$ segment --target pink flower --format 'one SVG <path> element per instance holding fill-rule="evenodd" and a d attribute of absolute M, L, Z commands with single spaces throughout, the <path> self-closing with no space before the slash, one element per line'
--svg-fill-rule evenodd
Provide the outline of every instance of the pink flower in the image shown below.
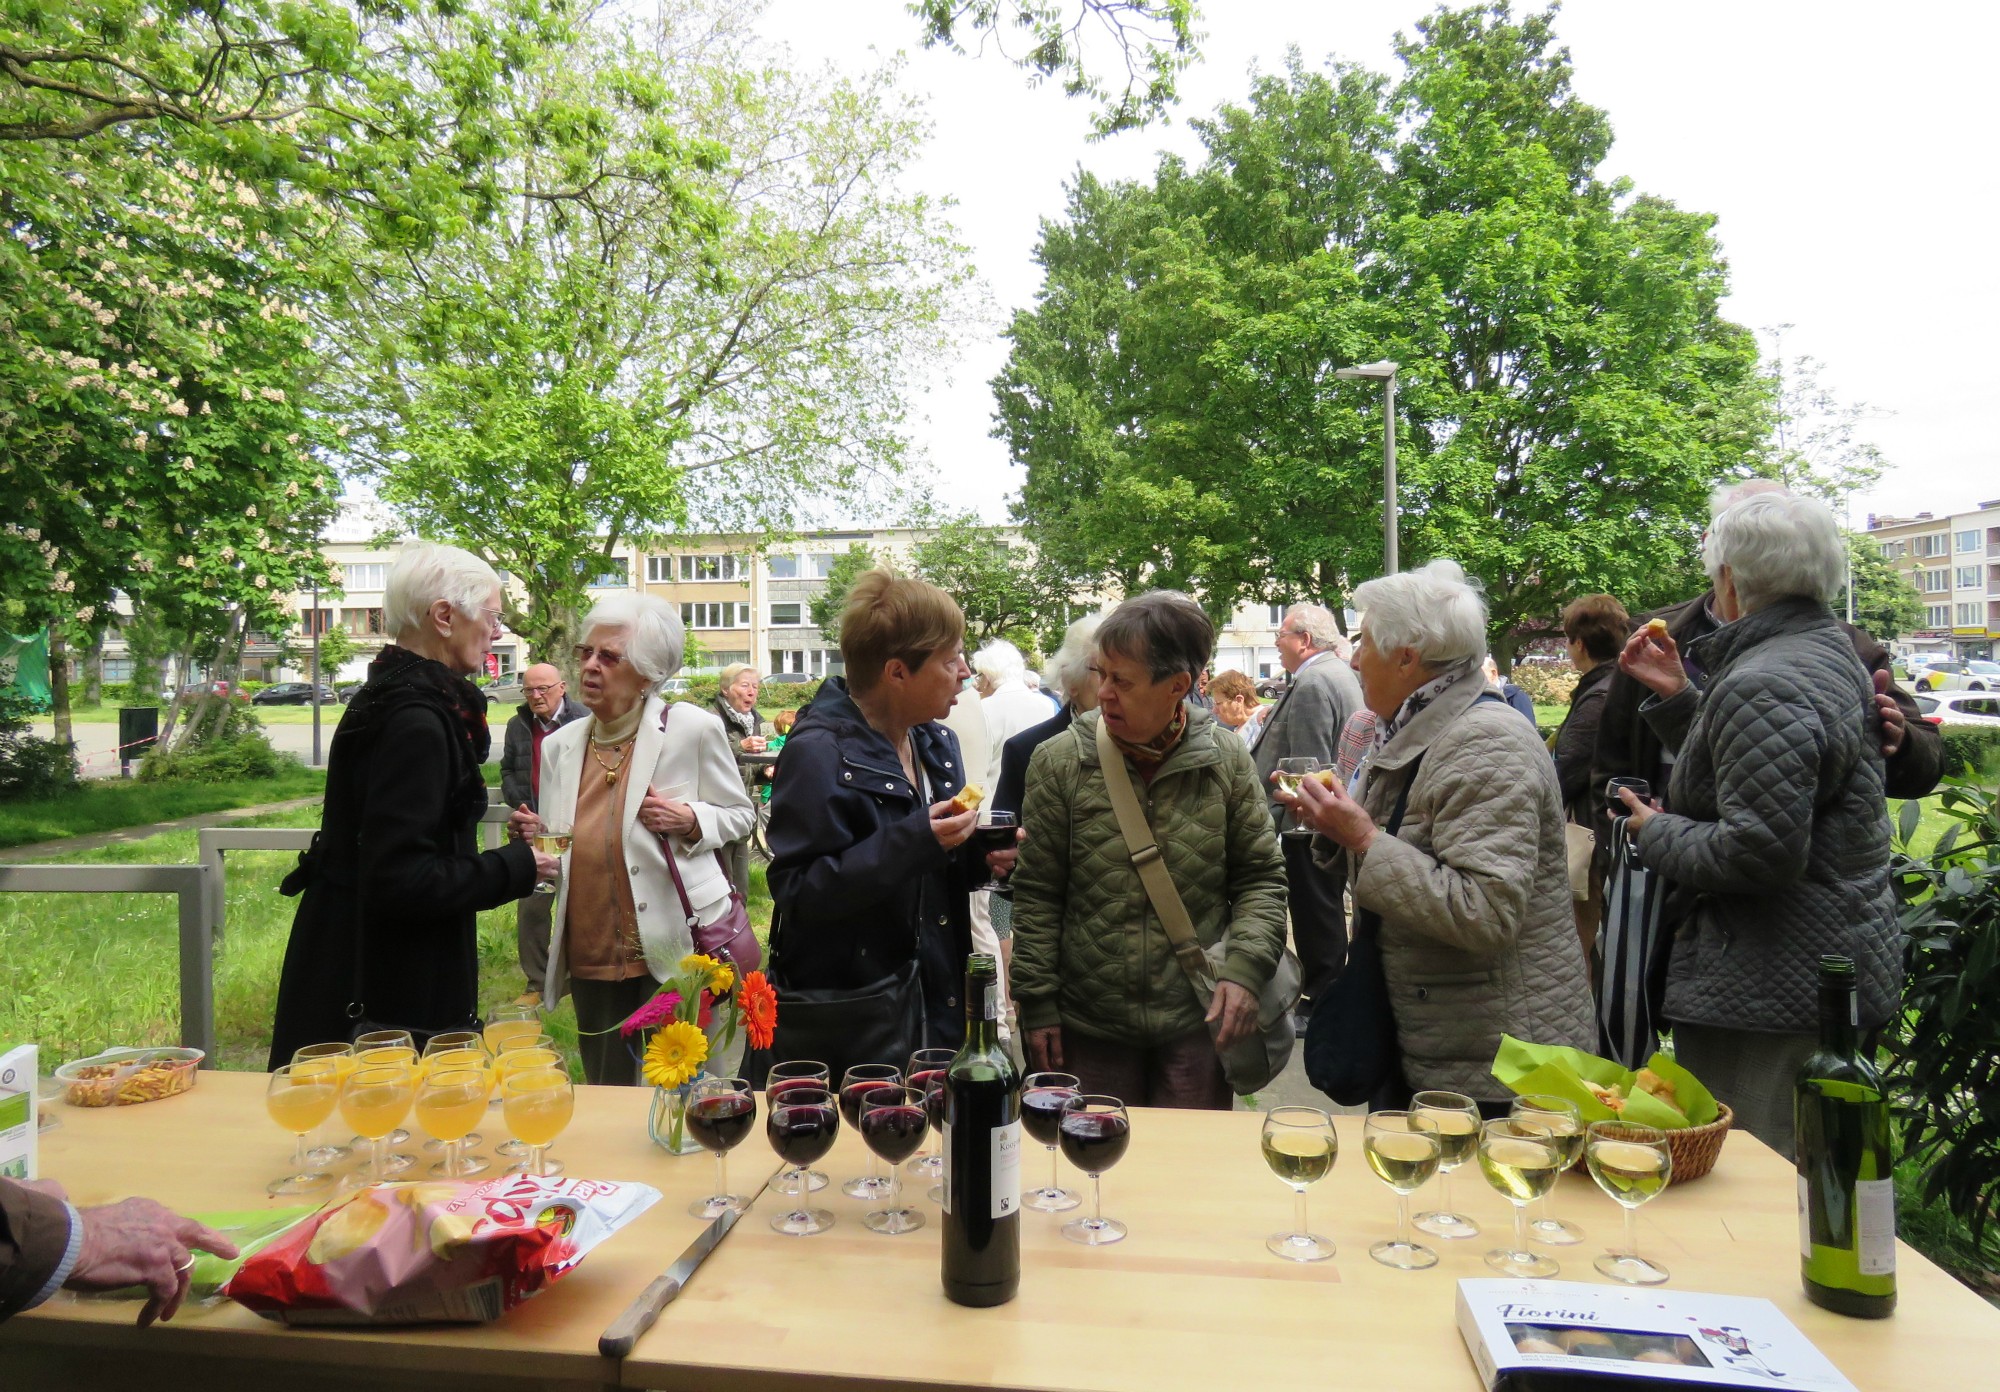
<path fill-rule="evenodd" d="M 622 1036 L 629 1036 L 637 1031 L 655 1028 L 673 1018 L 681 1002 L 681 998 L 677 992 L 668 990 L 655 995 L 618 1026 Z"/>

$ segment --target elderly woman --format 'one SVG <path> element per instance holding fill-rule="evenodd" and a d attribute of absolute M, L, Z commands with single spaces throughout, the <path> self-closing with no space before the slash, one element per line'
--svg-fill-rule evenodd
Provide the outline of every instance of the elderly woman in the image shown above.
<path fill-rule="evenodd" d="M 269 1067 L 283 1066 L 303 1045 L 347 1039 L 357 1028 L 396 1027 L 420 1035 L 477 1025 L 476 914 L 527 895 L 538 874 L 553 874 L 556 862 L 520 844 L 479 852 L 474 831 L 489 801 L 481 768 L 491 748 L 485 698 L 467 678 L 481 670 L 499 626 L 502 598 L 499 577 L 483 560 L 455 547 L 415 543 L 398 554 L 386 577 L 385 614 L 397 637 L 371 661 L 366 682 L 345 710 L 330 751 L 321 828 L 281 892 L 302 895 L 279 982 Z"/>
<path fill-rule="evenodd" d="M 623 592 L 603 599 L 585 616 L 583 642 L 576 648 L 581 698 L 591 717 L 572 722 L 544 740 L 538 814 L 516 813 L 510 822 L 517 834 L 531 835 L 543 827 L 567 828 L 571 836 L 553 911 L 549 971 L 544 997 L 553 1007 L 567 984 L 574 1000 L 586 1082 L 636 1085 L 637 1061 L 615 1027 L 646 1001 L 694 947 L 694 925 L 714 923 L 730 909 L 732 887 L 717 851 L 747 833 L 755 818 L 719 718 L 693 704 L 665 702 L 659 688 L 680 668 L 685 637 L 678 615 L 659 597 Z"/>
<path fill-rule="evenodd" d="M 756 705 L 761 682 L 756 668 L 739 662 L 722 668 L 720 687 L 712 707 L 722 721 L 732 750 L 747 754 L 764 753 L 769 746 L 763 732 L 764 720 Z M 727 846 L 723 853 L 729 876 L 738 893 L 748 898 L 750 839 L 747 834 Z M 771 776 L 771 765 L 738 760 L 746 793 L 754 799 L 765 793 Z"/>
<path fill-rule="evenodd" d="M 1765 492 L 1739 501 L 1715 518 L 1703 549 L 1722 627 L 1690 644 L 1689 658 L 1708 675 L 1705 690 L 1690 684 L 1673 638 L 1643 628 L 1626 643 L 1619 666 L 1653 692 L 1640 712 L 1676 757 L 1668 794 L 1673 813 L 1657 813 L 1631 796 L 1624 798 L 1642 861 L 1697 897 L 1689 925 L 1675 939 L 1665 998 L 1678 1058 L 1736 1111 L 1738 1122 L 1788 1158 L 1793 1152 L 1792 1084 L 1798 1068 L 1816 1044 L 1816 967 L 1820 953 L 1844 953 L 1857 963 L 1862 1027 L 1876 1029 L 1897 1009 L 1903 968 L 1889 875 L 1890 840 L 1879 733 L 1856 712 L 1875 705 L 1872 680 L 1828 605 L 1844 582 L 1846 557 L 1837 522 L 1822 503 Z"/>
<path fill-rule="evenodd" d="M 774 1057 L 810 1056 L 827 1063 L 835 1076 L 860 1061 L 903 1064 L 917 1046 L 955 1047 L 963 1041 L 962 979 L 971 943 L 969 876 L 982 868 L 960 851 L 978 816 L 951 801 L 968 780 L 957 738 L 942 724 L 969 674 L 963 658 L 964 617 L 952 598 L 922 581 L 870 570 L 855 581 L 841 615 L 840 644 L 846 676 L 827 678 L 786 739 L 770 807 L 773 978 L 781 992 Z M 852 1028 L 800 1034 L 805 1013 L 785 1007 L 803 991 L 830 1010 L 848 1009 Z M 891 1003 L 899 1018 L 868 1014 L 870 1001 Z"/>
<path fill-rule="evenodd" d="M 1416 570 L 1369 581 L 1356 589 L 1353 602 L 1364 614 L 1354 662 L 1374 725 L 1371 745 L 1349 789 L 1307 779 L 1297 804 L 1318 835 L 1313 855 L 1323 871 L 1345 878 L 1358 914 L 1376 918 L 1384 971 L 1404 1073 L 1384 1090 L 1384 1097 L 1406 1097 L 1410 1088 L 1460 1091 L 1503 1115 L 1509 1096 L 1489 1071 L 1502 1033 L 1543 1044 L 1595 1047 L 1590 987 L 1572 916 L 1562 812 L 1553 764 L 1535 728 L 1484 686 L 1486 607 L 1455 562 L 1438 560 Z"/>
<path fill-rule="evenodd" d="M 1285 941 L 1285 877 L 1270 815 L 1247 747 L 1185 698 L 1212 655 L 1214 628 L 1204 611 L 1184 594 L 1158 590 L 1121 603 L 1097 630 L 1098 707 L 1037 748 L 1028 766 L 1022 823 L 1026 833 L 1014 874 L 1013 989 L 1033 1067 L 1072 1071 L 1089 1091 L 1113 1094 L 1133 1105 L 1226 1109 L 1233 1103 L 1218 1051 L 1255 1032 L 1258 995 L 1277 969 Z M 1222 948 L 1214 997 L 1205 1011 L 1143 886 L 1110 803 L 1097 731 L 1102 724 L 1122 765 L 1114 774 L 1135 781 L 1157 845 L 1203 948 Z"/>
<path fill-rule="evenodd" d="M 1209 693 L 1214 715 L 1218 722 L 1247 740 L 1252 715 L 1262 709 L 1253 684 L 1245 674 L 1233 669 L 1218 674 L 1210 683 Z"/>

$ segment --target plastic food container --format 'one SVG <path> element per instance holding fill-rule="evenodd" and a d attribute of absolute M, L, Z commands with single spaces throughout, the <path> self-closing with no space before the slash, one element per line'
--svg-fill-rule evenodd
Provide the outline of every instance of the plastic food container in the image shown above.
<path fill-rule="evenodd" d="M 58 1066 L 53 1076 L 64 1085 L 64 1099 L 73 1107 L 98 1107 L 138 1104 L 180 1094 L 193 1087 L 204 1053 L 198 1049 L 172 1048 L 120 1048 Z"/>

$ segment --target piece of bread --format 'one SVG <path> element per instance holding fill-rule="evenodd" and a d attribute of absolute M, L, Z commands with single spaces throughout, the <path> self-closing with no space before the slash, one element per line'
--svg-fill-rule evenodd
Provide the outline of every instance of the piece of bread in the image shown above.
<path fill-rule="evenodd" d="M 1616 1084 L 1608 1087 L 1596 1083 L 1588 1079 L 1582 1079 L 1584 1086 L 1589 1089 L 1599 1102 L 1614 1112 L 1622 1112 L 1626 1103 L 1626 1098 Z"/>
<path fill-rule="evenodd" d="M 977 784 L 969 782 L 950 800 L 949 806 L 955 816 L 976 809 L 986 798 L 985 790 Z"/>
<path fill-rule="evenodd" d="M 1331 788 L 1335 786 L 1337 777 L 1337 770 L 1332 768 L 1322 768 L 1306 775 L 1306 778 L 1316 780 L 1326 787 Z"/>
<path fill-rule="evenodd" d="M 1667 622 L 1662 618 L 1655 617 L 1645 625 L 1645 632 L 1652 638 L 1657 639 L 1666 637 L 1668 630 Z"/>

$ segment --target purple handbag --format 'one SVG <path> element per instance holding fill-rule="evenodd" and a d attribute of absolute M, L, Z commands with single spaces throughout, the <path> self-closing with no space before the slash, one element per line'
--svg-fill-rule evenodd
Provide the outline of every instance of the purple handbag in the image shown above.
<path fill-rule="evenodd" d="M 657 835 L 676 888 L 696 951 L 730 962 L 739 975 L 758 970 L 762 963 L 762 950 L 755 936 L 744 898 L 732 888 L 729 907 L 718 919 L 707 925 L 699 923 L 679 872 L 672 837 L 666 833 Z M 663 708 L 659 726 L 664 734 L 672 707 L 671 702 Z M 727 866 L 719 851 L 714 854 L 727 882 Z"/>

